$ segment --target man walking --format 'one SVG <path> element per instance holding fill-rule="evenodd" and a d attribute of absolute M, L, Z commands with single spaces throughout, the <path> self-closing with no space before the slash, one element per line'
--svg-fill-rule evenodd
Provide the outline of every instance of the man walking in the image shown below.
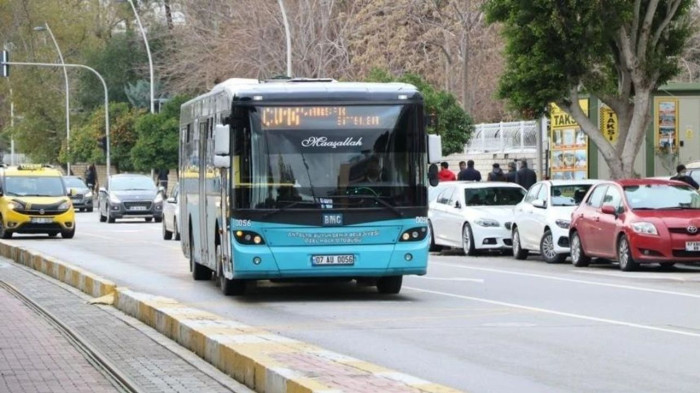
<path fill-rule="evenodd" d="M 448 165 L 449 166 L 447 162 L 442 162 L 441 165 L 441 169 L 438 174 L 439 181 L 452 181 L 456 180 L 456 176 L 455 175 L 452 171 L 448 169 Z"/>
<path fill-rule="evenodd" d="M 515 162 L 509 162 L 508 165 L 508 171 L 505 175 L 506 180 L 504 181 L 509 182 L 516 183 L 517 171 Z"/>
<path fill-rule="evenodd" d="M 474 168 L 474 160 L 467 160 L 467 168 L 461 171 L 458 176 L 458 180 L 471 181 L 481 181 L 481 175 L 479 171 Z"/>
<path fill-rule="evenodd" d="M 698 191 L 699 185 L 691 176 L 687 175 L 687 171 L 685 165 L 681 164 L 677 166 L 677 172 L 675 176 L 671 177 L 671 180 L 675 180 L 679 181 L 684 182 L 692 187 Z"/>
<path fill-rule="evenodd" d="M 493 163 L 492 167 L 492 171 L 487 175 L 487 181 L 504 181 L 507 179 L 506 178 L 501 168 L 500 169 L 500 164 L 496 163 Z"/>
<path fill-rule="evenodd" d="M 537 178 L 536 174 L 532 169 L 528 168 L 526 160 L 522 160 L 520 168 L 517 173 L 516 178 L 516 182 L 524 188 L 528 189 L 537 182 Z"/>

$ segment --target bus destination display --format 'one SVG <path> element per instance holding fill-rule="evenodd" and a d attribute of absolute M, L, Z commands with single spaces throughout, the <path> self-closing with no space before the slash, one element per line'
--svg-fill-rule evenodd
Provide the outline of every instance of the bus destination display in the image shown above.
<path fill-rule="evenodd" d="M 357 106 L 300 106 L 296 107 L 260 107 L 262 125 L 264 129 L 306 129 L 339 128 L 376 128 L 393 127 L 398 111 L 392 106 L 381 107 Z"/>

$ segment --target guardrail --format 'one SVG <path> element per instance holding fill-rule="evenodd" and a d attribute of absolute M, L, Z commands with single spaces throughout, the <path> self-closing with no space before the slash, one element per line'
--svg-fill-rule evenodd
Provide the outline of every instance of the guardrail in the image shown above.
<path fill-rule="evenodd" d="M 469 143 L 465 147 L 465 153 L 469 154 L 493 152 L 508 152 L 535 151 L 537 147 L 537 138 L 538 126 L 536 121 L 519 121 L 517 122 L 483 123 L 475 126 L 475 131 Z"/>

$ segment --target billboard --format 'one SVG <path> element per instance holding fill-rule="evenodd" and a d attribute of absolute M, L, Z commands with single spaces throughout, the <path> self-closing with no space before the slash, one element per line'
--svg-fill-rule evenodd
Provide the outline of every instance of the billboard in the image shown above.
<path fill-rule="evenodd" d="M 586 179 L 588 175 L 588 138 L 583 132 L 580 127 L 572 117 L 555 104 L 551 104 L 550 109 L 550 150 L 549 171 L 551 179 Z M 588 99 L 582 99 L 579 102 L 585 114 L 588 115 Z"/>

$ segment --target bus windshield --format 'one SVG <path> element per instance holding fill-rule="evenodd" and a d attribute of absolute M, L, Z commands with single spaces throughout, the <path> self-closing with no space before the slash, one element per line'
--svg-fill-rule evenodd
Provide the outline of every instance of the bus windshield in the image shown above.
<path fill-rule="evenodd" d="M 423 170 L 420 139 L 417 123 L 416 107 L 411 105 L 360 105 L 356 106 L 257 106 L 251 113 L 252 124 L 249 150 L 240 157 L 240 174 L 232 181 L 236 192 L 235 204 L 237 208 L 297 209 L 310 208 L 340 208 L 388 206 L 394 207 L 417 206 L 424 202 L 424 189 L 420 188 Z"/>

